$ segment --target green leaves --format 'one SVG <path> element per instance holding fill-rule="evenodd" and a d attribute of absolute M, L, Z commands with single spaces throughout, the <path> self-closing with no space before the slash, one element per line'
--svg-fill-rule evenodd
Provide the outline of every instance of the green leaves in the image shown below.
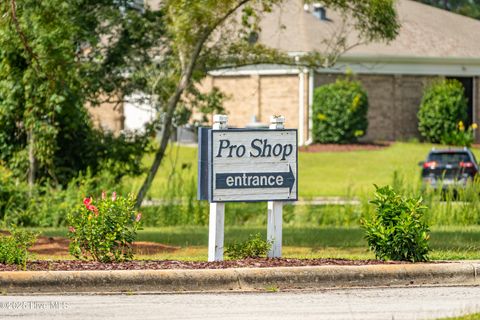
<path fill-rule="evenodd" d="M 194 106 L 181 110 L 195 94 L 194 86 L 207 76 L 207 72 L 212 69 L 260 63 L 297 63 L 293 58 L 284 53 L 255 43 L 255 35 L 259 30 L 259 17 L 284 2 L 280 0 L 172 0 L 160 1 L 159 10 L 136 10 L 125 1 L 107 0 L 80 0 L 76 1 L 58 0 L 11 0 L 0 6 L 0 138 L 0 160 L 11 168 L 17 177 L 25 179 L 27 171 L 34 172 L 41 182 L 52 180 L 64 185 L 73 177 L 88 167 L 95 171 L 102 165 L 102 151 L 108 146 L 95 144 L 98 140 L 105 139 L 94 132 L 85 107 L 87 102 L 94 106 L 106 99 L 114 103 L 121 103 L 125 95 L 140 91 L 150 95 L 159 114 L 158 122 L 164 132 L 159 154 L 163 154 L 173 121 L 185 122 Z M 348 15 L 364 39 L 392 40 L 399 28 L 392 0 L 325 0 L 324 4 Z M 298 64 L 316 66 L 323 65 L 323 55 L 313 53 L 302 58 Z M 218 110 L 221 101 L 213 91 L 210 106 L 203 110 Z M 360 136 L 366 129 L 358 129 L 355 136 Z M 118 161 L 114 167 L 121 167 L 125 162 Z M 27 150 L 30 145 L 32 151 L 29 159 Z"/>
<path fill-rule="evenodd" d="M 368 98 L 360 83 L 347 78 L 343 80 L 339 79 L 333 84 L 325 85 L 316 89 L 314 93 L 313 112 L 313 133 L 315 142 L 324 143 L 342 143 L 355 142 L 357 138 L 364 135 L 368 126 L 367 114 L 368 108 Z"/>
<path fill-rule="evenodd" d="M 272 245 L 272 243 L 263 239 L 259 233 L 255 235 L 250 235 L 248 240 L 240 243 L 235 242 L 227 246 L 225 251 L 225 255 L 230 259 L 237 260 L 241 259 L 265 257 Z"/>
<path fill-rule="evenodd" d="M 84 205 L 80 206 L 68 215 L 69 231 L 68 235 L 71 240 L 70 245 L 70 253 L 78 259 L 83 259 L 92 258 L 97 261 L 104 262 L 113 262 L 129 260 L 133 258 L 132 243 L 136 238 L 136 234 L 140 227 L 140 222 L 142 217 L 141 213 L 134 210 L 134 199 L 132 196 L 126 197 L 117 196 L 115 192 L 110 195 L 102 194 L 102 198 L 95 202 L 92 198 L 84 198 Z"/>
<path fill-rule="evenodd" d="M 429 228 L 423 220 L 423 215 L 427 207 L 423 206 L 421 197 L 417 198 L 411 198 L 403 197 L 395 192 L 392 187 L 388 186 L 382 187 L 375 186 L 376 190 L 375 195 L 375 199 L 370 202 L 376 206 L 376 215 L 371 219 L 365 219 L 361 221 L 369 247 L 375 254 L 377 258 L 386 260 L 410 261 L 415 262 L 426 261 L 429 248 L 428 244 L 429 236 Z"/>
<path fill-rule="evenodd" d="M 434 143 L 455 143 L 456 138 L 451 136 L 457 132 L 457 127 L 461 120 L 464 124 L 467 119 L 467 102 L 464 93 L 464 89 L 461 83 L 456 80 L 452 80 L 440 79 L 433 83 L 425 90 L 417 117 L 419 121 L 419 130 L 422 136 L 428 141 Z"/>
<path fill-rule="evenodd" d="M 15 264 L 19 266 L 22 266 L 25 271 L 26 268 L 26 264 L 29 258 L 29 254 L 28 250 L 35 242 L 37 238 L 38 233 L 31 231 L 26 230 L 18 229 L 13 225 L 10 229 L 11 235 L 4 235 L 0 234 L 0 263 L 11 264 Z"/>
<path fill-rule="evenodd" d="M 400 24 L 396 13 L 394 0 L 371 0 L 367 1 L 363 0 L 325 0 L 320 2 L 330 8 L 338 10 L 350 17 L 353 22 L 354 27 L 358 30 L 363 40 L 372 41 L 377 41 L 381 40 L 388 41 L 394 40 L 400 30 Z"/>
<path fill-rule="evenodd" d="M 28 171 L 36 171 L 36 182 L 44 183 L 48 180 L 64 185 L 71 179 L 89 167 L 95 172 L 101 165 L 107 166 L 105 159 L 117 162 L 115 156 L 121 154 L 105 143 L 113 142 L 116 148 L 125 141 L 125 149 L 142 153 L 143 140 L 124 136 L 117 139 L 94 129 L 86 109 L 86 104 L 95 105 L 104 100 L 122 103 L 123 96 L 145 87 L 145 76 L 140 76 L 146 66 L 151 65 L 155 53 L 153 48 L 159 47 L 164 29 L 161 19 L 163 12 L 142 11 L 129 8 L 125 1 L 107 0 L 82 0 L 78 1 L 56 0 L 37 1 L 33 0 L 8 0 L 5 5 L 0 5 L 0 105 L 0 160 L 11 169 L 16 177 L 25 180 Z M 128 167 L 127 172 L 138 172 L 140 168 L 133 165 L 135 161 L 118 161 Z M 33 151 L 33 160 L 28 158 L 29 145 Z M 135 149 L 133 140 L 140 141 Z M 117 171 L 121 176 L 126 170 Z M 126 157 L 121 153 L 122 160 Z"/>

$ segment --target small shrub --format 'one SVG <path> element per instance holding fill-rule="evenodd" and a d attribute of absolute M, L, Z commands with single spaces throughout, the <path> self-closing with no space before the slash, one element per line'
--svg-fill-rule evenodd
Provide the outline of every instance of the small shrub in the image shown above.
<path fill-rule="evenodd" d="M 392 187 L 388 186 L 380 188 L 376 186 L 375 199 L 370 202 L 376 206 L 375 216 L 371 219 L 365 219 L 361 221 L 369 247 L 375 254 L 377 258 L 384 260 L 413 261 L 413 262 L 426 261 L 429 250 L 428 242 L 429 236 L 429 230 L 427 225 L 422 221 L 422 217 L 426 208 L 422 203 L 422 198 L 403 197 L 395 192 Z"/>
<path fill-rule="evenodd" d="M 467 119 L 467 101 L 464 95 L 464 89 L 462 84 L 456 80 L 448 80 L 444 79 L 435 82 L 426 89 L 423 96 L 419 111 L 417 115 L 419 122 L 419 130 L 422 136 L 428 141 L 434 143 L 448 143 L 452 134 L 457 131 L 457 125 L 461 120 L 464 124 Z"/>
<path fill-rule="evenodd" d="M 325 85 L 315 89 L 313 105 L 313 136 L 315 142 L 324 143 L 344 143 L 355 142 L 360 137 L 365 135 L 368 125 L 367 115 L 368 107 L 368 99 L 366 93 L 358 81 L 352 81 L 348 79 L 338 79 L 334 84 Z"/>
<path fill-rule="evenodd" d="M 135 202 L 133 196 L 127 197 L 117 197 L 115 192 L 108 198 L 104 192 L 101 198 L 96 202 L 91 198 L 85 198 L 82 205 L 68 215 L 70 246 L 70 253 L 78 259 L 91 257 L 97 261 L 104 262 L 125 261 L 133 258 L 132 247 L 132 243 L 136 238 L 136 234 L 140 227 L 141 213 L 135 211 L 134 206 Z"/>
<path fill-rule="evenodd" d="M 267 254 L 271 247 L 272 243 L 263 239 L 259 233 L 255 235 L 250 235 L 248 240 L 243 242 L 235 242 L 228 246 L 225 251 L 225 255 L 230 259 L 236 260 L 250 258 L 255 258 L 266 257 Z"/>
<path fill-rule="evenodd" d="M 30 231 L 18 229 L 15 227 L 10 228 L 10 235 L 4 235 L 0 234 L 0 263 L 9 264 L 15 264 L 19 266 L 22 266 L 25 271 L 26 268 L 26 264 L 29 258 L 29 254 L 28 250 L 35 242 L 38 235 L 37 233 Z"/>

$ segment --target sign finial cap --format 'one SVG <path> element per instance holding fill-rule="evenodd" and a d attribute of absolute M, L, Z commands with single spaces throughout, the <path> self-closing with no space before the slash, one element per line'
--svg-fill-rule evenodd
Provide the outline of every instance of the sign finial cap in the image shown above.
<path fill-rule="evenodd" d="M 214 115 L 213 118 L 213 122 L 216 123 L 227 123 L 228 119 L 228 116 L 226 115 Z"/>
<path fill-rule="evenodd" d="M 270 119 L 270 123 L 273 124 L 285 123 L 285 117 L 283 116 L 271 116 Z"/>

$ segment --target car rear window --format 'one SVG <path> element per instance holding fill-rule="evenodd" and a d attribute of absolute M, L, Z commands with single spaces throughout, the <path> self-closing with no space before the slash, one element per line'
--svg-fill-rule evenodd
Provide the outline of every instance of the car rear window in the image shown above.
<path fill-rule="evenodd" d="M 429 159 L 429 161 L 436 161 L 437 163 L 444 164 L 458 164 L 461 162 L 467 162 L 471 161 L 470 157 L 469 157 L 468 153 L 462 152 L 447 152 L 443 153 L 434 153 L 430 154 Z"/>

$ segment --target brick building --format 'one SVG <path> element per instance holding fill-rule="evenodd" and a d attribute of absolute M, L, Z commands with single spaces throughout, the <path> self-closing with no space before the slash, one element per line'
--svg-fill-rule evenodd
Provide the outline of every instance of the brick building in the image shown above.
<path fill-rule="evenodd" d="M 362 83 L 369 96 L 369 126 L 364 140 L 402 140 L 418 137 L 417 122 L 417 113 L 425 86 L 434 79 L 440 76 L 459 79 L 464 85 L 469 104 L 468 112 L 471 123 L 480 120 L 480 21 L 472 19 L 409 0 L 399 0 L 396 5 L 401 25 L 400 35 L 390 43 L 373 43 L 356 46 L 340 57 L 334 67 L 315 70 L 278 65 L 259 65 L 212 72 L 203 84 L 205 91 L 216 86 L 229 96 L 224 105 L 230 116 L 229 125 L 243 127 L 255 119 L 260 122 L 267 123 L 270 115 L 281 114 L 286 116 L 287 126 L 299 129 L 299 142 L 308 143 L 310 139 L 312 97 L 314 88 L 332 82 L 348 70 L 352 71 Z M 324 39 L 330 39 L 345 23 L 338 13 L 318 5 L 304 5 L 302 0 L 287 0 L 282 8 L 278 8 L 263 17 L 258 41 L 268 46 L 288 52 L 293 55 L 313 51 L 322 52 L 328 44 Z M 354 31 L 348 34 L 348 41 L 353 44 L 358 37 Z"/>
<path fill-rule="evenodd" d="M 229 122 L 230 126 L 244 127 L 254 120 L 266 124 L 270 115 L 280 114 L 286 117 L 288 128 L 299 128 L 299 143 L 311 142 L 311 111 L 314 88 L 333 81 L 350 69 L 362 83 L 369 96 L 369 126 L 364 140 L 403 140 L 418 137 L 417 122 L 417 113 L 425 86 L 438 76 L 456 78 L 464 84 L 466 96 L 469 102 L 468 111 L 470 122 L 480 121 L 480 21 L 476 20 L 409 0 L 397 0 L 396 4 L 401 27 L 398 37 L 390 43 L 357 44 L 339 58 L 334 67 L 315 70 L 281 65 L 257 65 L 211 72 L 209 77 L 202 84 L 203 90 L 207 91 L 216 86 L 229 96 L 224 105 L 230 117 Z M 331 43 L 327 42 L 344 30 L 349 44 L 356 44 L 359 35 L 350 27 L 348 19 L 334 11 L 317 4 L 305 5 L 303 0 L 285 0 L 282 6 L 263 16 L 261 22 L 261 32 L 258 36 L 258 42 L 293 55 L 300 55 L 311 51 L 325 52 Z M 118 121 L 125 121 L 125 128 L 133 129 L 152 114 L 129 103 L 113 112 L 118 113 L 111 117 L 113 130 L 124 127 Z M 108 116 L 102 111 L 97 111 L 96 115 Z M 157 6 L 156 1 L 150 0 L 150 5 Z M 141 117 L 135 113 L 146 113 Z M 476 138 L 480 143 L 480 133 Z"/>

